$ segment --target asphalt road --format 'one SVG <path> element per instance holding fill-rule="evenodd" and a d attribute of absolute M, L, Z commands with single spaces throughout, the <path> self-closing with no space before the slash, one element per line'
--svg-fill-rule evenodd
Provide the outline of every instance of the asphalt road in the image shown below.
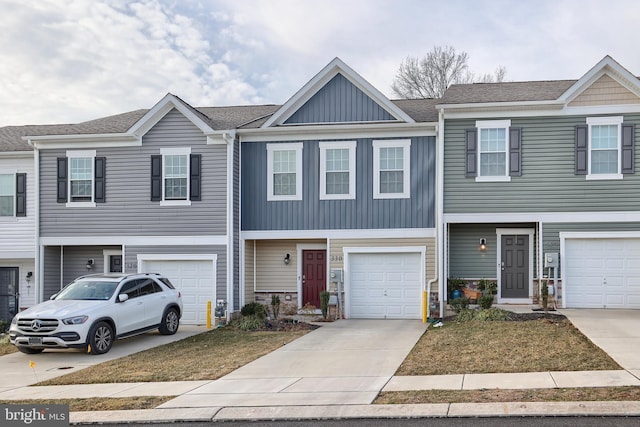
<path fill-rule="evenodd" d="M 247 421 L 239 422 L 223 421 L 204 423 L 191 423 L 139 424 L 148 427 L 174 427 L 178 426 L 193 427 L 210 427 L 214 426 L 235 427 L 306 427 L 310 426 L 317 427 L 447 427 L 508 427 L 516 425 L 520 427 L 633 427 L 640 425 L 640 417 L 493 417 L 484 418 L 434 418 L 412 419 L 369 419 L 284 421 L 280 420 L 272 421 Z M 103 427 L 112 427 L 123 426 L 123 424 L 102 424 Z M 137 424 L 126 424 L 129 426 Z"/>

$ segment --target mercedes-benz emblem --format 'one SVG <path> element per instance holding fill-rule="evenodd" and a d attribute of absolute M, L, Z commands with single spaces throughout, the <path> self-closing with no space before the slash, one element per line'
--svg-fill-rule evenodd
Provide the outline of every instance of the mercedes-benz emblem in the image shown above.
<path fill-rule="evenodd" d="M 42 325 L 41 321 L 38 319 L 36 319 L 31 322 L 31 329 L 34 331 L 39 331 Z"/>

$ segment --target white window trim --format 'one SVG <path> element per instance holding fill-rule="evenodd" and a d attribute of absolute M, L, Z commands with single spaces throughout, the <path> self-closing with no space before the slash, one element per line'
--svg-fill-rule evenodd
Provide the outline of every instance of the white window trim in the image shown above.
<path fill-rule="evenodd" d="M 16 203 L 17 199 L 16 194 L 16 176 L 17 172 L 14 168 L 14 170 L 3 170 L 0 175 L 8 175 L 12 176 L 12 186 L 13 190 L 12 194 L 13 198 L 13 214 L 5 216 L 0 216 L 0 221 L 5 221 L 9 219 L 13 220 L 17 218 L 16 213 Z"/>
<path fill-rule="evenodd" d="M 320 154 L 320 200 L 334 200 L 355 199 L 356 167 L 356 141 L 325 141 L 323 142 L 319 142 Z M 349 155 L 349 192 L 346 194 L 327 194 L 326 189 L 326 151 L 329 149 L 348 149 Z"/>
<path fill-rule="evenodd" d="M 399 140 L 376 140 L 372 141 L 373 151 L 373 199 L 387 199 L 410 198 L 410 177 L 411 173 L 410 164 L 410 153 L 411 139 L 403 139 Z M 380 193 L 380 148 L 388 148 L 390 147 L 399 147 L 403 148 L 403 193 Z"/>
<path fill-rule="evenodd" d="M 281 201 L 302 200 L 302 155 L 303 145 L 302 141 L 297 143 L 283 143 L 267 144 L 267 201 Z M 293 195 L 275 195 L 273 191 L 273 153 L 276 151 L 284 151 L 287 150 L 296 150 L 296 193 Z"/>
<path fill-rule="evenodd" d="M 95 198 L 95 164 L 96 150 L 69 150 L 65 152 L 68 159 L 67 183 L 68 190 L 66 207 L 96 207 Z M 92 200 L 90 201 L 77 202 L 71 201 L 71 158 L 92 158 L 93 160 L 92 168 L 91 187 L 91 196 Z"/>
<path fill-rule="evenodd" d="M 511 182 L 511 177 L 509 174 L 510 167 L 509 160 L 510 160 L 509 149 L 510 144 L 509 137 L 509 129 L 511 126 L 511 120 L 489 120 L 487 121 L 476 121 L 476 128 L 478 129 L 477 154 L 477 170 L 478 175 L 475 179 L 476 182 Z M 480 134 L 481 129 L 494 129 L 497 128 L 505 128 L 505 175 L 499 176 L 481 176 L 481 153 Z"/>
<path fill-rule="evenodd" d="M 162 199 L 160 202 L 160 206 L 191 206 L 190 193 L 190 161 L 189 157 L 191 153 L 191 147 L 167 147 L 161 148 L 160 153 L 163 156 L 162 161 Z M 168 155 L 182 155 L 187 156 L 187 200 L 165 200 L 165 169 L 166 161 L 164 157 Z"/>
<path fill-rule="evenodd" d="M 586 122 L 588 126 L 588 134 L 587 138 L 588 144 L 588 173 L 585 178 L 587 180 L 619 180 L 623 179 L 623 175 L 621 172 L 621 141 L 622 137 L 621 132 L 621 126 L 623 122 L 623 116 L 611 116 L 607 117 L 587 117 Z M 617 156 L 618 172 L 611 174 L 592 174 L 591 170 L 592 150 L 591 144 L 592 126 L 594 125 L 616 125 L 618 129 L 617 132 L 618 137 L 617 140 Z"/>

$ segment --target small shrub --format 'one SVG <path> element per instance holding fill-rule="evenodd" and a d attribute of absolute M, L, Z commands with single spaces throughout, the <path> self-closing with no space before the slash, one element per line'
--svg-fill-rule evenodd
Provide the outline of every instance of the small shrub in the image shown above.
<path fill-rule="evenodd" d="M 457 322 L 468 322 L 474 320 L 476 314 L 476 310 L 471 309 L 467 308 L 462 308 L 458 313 L 456 317 Z"/>
<path fill-rule="evenodd" d="M 310 303 L 308 302 L 300 309 L 300 313 L 304 315 L 312 315 L 316 314 L 316 307 Z"/>
<path fill-rule="evenodd" d="M 495 295 L 497 292 L 497 282 L 495 281 L 490 280 L 486 279 L 483 279 L 478 282 L 478 290 L 483 291 L 484 296 L 485 295 Z"/>
<path fill-rule="evenodd" d="M 479 305 L 481 309 L 490 309 L 493 303 L 493 295 L 482 295 L 478 300 L 478 305 Z"/>
<path fill-rule="evenodd" d="M 490 308 L 485 310 L 481 310 L 476 313 L 475 320 L 480 321 L 496 321 L 507 320 L 508 316 L 509 316 L 509 312 L 501 309 L 495 308 Z"/>
<path fill-rule="evenodd" d="M 267 314 L 267 310 L 266 310 L 265 306 L 257 302 L 252 302 L 247 304 L 241 308 L 241 312 L 242 316 L 252 316 L 254 315 L 259 317 L 266 318 Z"/>
<path fill-rule="evenodd" d="M 8 331 L 10 324 L 8 321 L 0 320 L 0 333 L 2 333 Z"/>
<path fill-rule="evenodd" d="M 323 290 L 320 294 L 321 306 L 321 310 L 323 318 L 323 319 L 327 319 L 328 313 L 328 308 L 330 296 L 329 292 Z"/>
<path fill-rule="evenodd" d="M 274 316 L 274 319 L 277 320 L 278 318 L 279 313 L 280 309 L 280 299 L 278 295 L 272 295 L 271 302 L 272 311 Z"/>
<path fill-rule="evenodd" d="M 292 316 L 297 314 L 298 313 L 298 309 L 297 304 L 293 303 L 283 303 L 281 307 L 283 314 L 288 316 Z"/>
<path fill-rule="evenodd" d="M 466 297 L 459 297 L 461 298 L 456 298 L 450 301 L 450 305 L 452 310 L 456 313 L 458 313 L 462 310 L 468 308 L 470 300 Z"/>
<path fill-rule="evenodd" d="M 237 320 L 237 326 L 242 330 L 248 331 L 253 330 L 261 329 L 265 327 L 265 317 L 255 314 L 251 315 L 245 316 Z"/>

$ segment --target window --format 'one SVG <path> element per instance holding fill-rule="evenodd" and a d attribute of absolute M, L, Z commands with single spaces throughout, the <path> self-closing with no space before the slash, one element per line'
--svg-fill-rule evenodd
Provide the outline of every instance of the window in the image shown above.
<path fill-rule="evenodd" d="M 587 179 L 622 179 L 620 160 L 620 151 L 621 147 L 620 140 L 623 117 L 618 115 L 617 117 L 597 117 L 587 118 L 587 122 L 589 135 L 588 139 L 589 143 L 589 167 Z"/>
<path fill-rule="evenodd" d="M 373 195 L 374 199 L 394 198 L 410 198 L 410 140 L 378 140 L 372 142 L 373 148 Z"/>
<path fill-rule="evenodd" d="M 7 216 L 14 216 L 15 211 L 14 207 L 15 203 L 15 191 L 14 174 L 2 174 L 0 177 L 0 216 L 6 217 Z"/>
<path fill-rule="evenodd" d="M 509 134 L 510 120 L 502 121 L 479 121 L 475 123 L 478 130 L 478 169 L 479 173 L 477 179 L 480 181 L 509 180 L 509 158 L 508 154 L 509 144 Z"/>
<path fill-rule="evenodd" d="M 10 174 L 0 174 L 0 217 L 22 217 L 26 216 L 26 173 L 14 173 Z"/>
<path fill-rule="evenodd" d="M 355 159 L 356 141 L 342 141 L 338 142 L 319 142 L 320 154 L 320 199 L 355 199 Z"/>
<path fill-rule="evenodd" d="M 302 143 L 284 143 L 282 144 L 267 144 L 267 201 L 290 200 L 302 200 Z"/>
<path fill-rule="evenodd" d="M 159 201 L 162 206 L 190 205 L 192 201 L 200 201 L 201 173 L 201 154 L 191 154 L 191 147 L 182 147 L 178 148 L 163 148 L 160 155 L 151 155 L 151 201 Z"/>
<path fill-rule="evenodd" d="M 82 157 L 80 158 L 70 158 L 70 202 L 93 202 L 93 157 Z"/>
<path fill-rule="evenodd" d="M 57 158 L 57 201 L 60 203 L 65 203 L 70 207 L 95 207 L 97 203 L 102 203 L 106 202 L 105 187 L 106 158 L 102 157 L 96 157 L 96 150 L 76 150 L 67 152 L 65 157 Z"/>

